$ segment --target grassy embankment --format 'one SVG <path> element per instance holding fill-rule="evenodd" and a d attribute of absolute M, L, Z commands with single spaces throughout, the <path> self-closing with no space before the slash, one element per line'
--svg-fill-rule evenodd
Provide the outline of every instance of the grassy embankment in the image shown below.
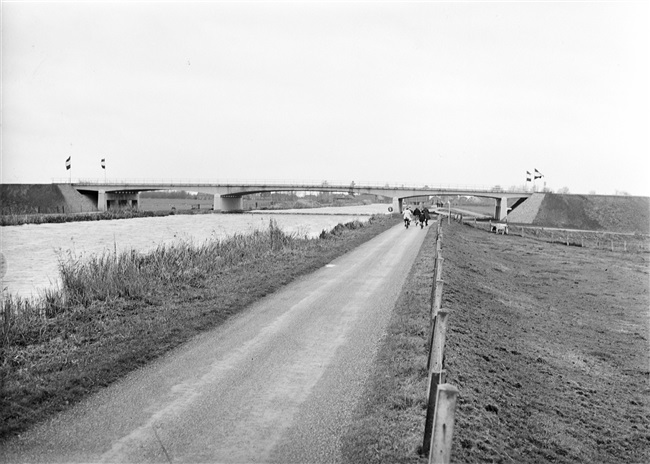
<path fill-rule="evenodd" d="M 561 228 L 644 234 L 650 234 L 650 198 L 637 196 L 580 195 L 545 194 L 537 215 L 533 221 L 533 225 L 544 227 L 556 227 Z"/>
<path fill-rule="evenodd" d="M 132 209 L 128 208 L 99 212 L 93 201 L 77 192 L 70 184 L 0 184 L 0 226 L 13 226 L 27 224 L 38 224 L 123 219 L 142 217 L 165 216 L 172 214 L 184 214 L 211 213 L 212 201 L 209 208 L 191 210 L 191 206 L 185 209 L 180 206 L 173 212 L 167 202 L 167 207 L 160 211 L 151 211 L 146 208 Z M 166 192 L 156 197 L 168 196 L 170 201 L 198 201 L 199 196 L 190 195 L 185 192 Z M 151 200 L 147 195 L 157 196 L 155 193 L 144 194 L 142 202 L 145 206 Z"/>
<path fill-rule="evenodd" d="M 145 253 L 134 251 L 117 254 L 109 253 L 82 261 L 71 255 L 60 262 L 61 288 L 47 293 L 35 301 L 6 296 L 2 302 L 2 333 L 0 365 L 1 394 L 0 399 L 1 439 L 18 433 L 100 389 L 201 332 L 218 325 L 256 300 L 286 284 L 297 277 L 311 272 L 396 224 L 400 219 L 377 215 L 365 223 L 352 222 L 322 233 L 319 239 L 309 239 L 283 233 L 272 220 L 269 230 L 201 244 L 184 243 Z"/>
<path fill-rule="evenodd" d="M 595 248 L 613 251 L 644 252 L 649 250 L 650 242 L 650 197 L 556 194 L 546 193 L 538 209 L 527 223 L 519 223 L 509 216 L 508 220 L 510 224 L 509 231 L 511 235 L 522 235 L 536 240 L 563 244 L 569 246 Z M 465 216 L 464 222 L 487 230 L 490 226 L 485 222 L 477 221 Z M 481 206 L 465 205 L 466 210 L 478 212 Z"/>
<path fill-rule="evenodd" d="M 624 253 L 562 246 L 519 237 L 496 235 L 452 222 L 444 227 L 443 308 L 451 310 L 446 349 L 447 380 L 460 389 L 452 451 L 452 462 L 540 463 L 647 462 L 650 457 L 650 395 L 648 389 L 648 326 L 647 309 L 650 302 L 648 279 L 649 253 Z M 344 463 L 424 463 L 427 459 L 418 455 L 424 430 L 428 317 L 433 274 L 434 234 L 429 232 L 397 304 L 383 345 L 379 349 L 375 368 L 343 443 Z"/>

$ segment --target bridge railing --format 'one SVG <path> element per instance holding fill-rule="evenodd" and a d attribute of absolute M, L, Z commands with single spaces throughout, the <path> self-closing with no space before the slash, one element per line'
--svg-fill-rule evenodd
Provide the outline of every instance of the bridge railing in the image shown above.
<path fill-rule="evenodd" d="M 508 193 L 493 186 L 460 184 L 431 184 L 407 182 L 350 181 L 340 180 L 323 180 L 319 181 L 298 179 L 160 179 L 98 179 L 81 178 L 72 181 L 68 178 L 53 178 L 52 183 L 66 184 L 103 185 L 145 185 L 170 187 L 179 186 L 243 186 L 287 186 L 313 188 L 317 187 L 340 188 L 345 190 L 371 188 L 422 190 L 446 190 L 486 192 L 499 192 Z"/>

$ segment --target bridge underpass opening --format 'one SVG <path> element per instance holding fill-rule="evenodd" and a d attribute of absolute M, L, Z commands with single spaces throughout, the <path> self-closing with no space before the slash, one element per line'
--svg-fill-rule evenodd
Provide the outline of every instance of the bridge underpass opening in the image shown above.
<path fill-rule="evenodd" d="M 139 192 L 108 192 L 98 191 L 98 211 L 105 211 L 123 209 L 138 209 L 139 203 Z"/>

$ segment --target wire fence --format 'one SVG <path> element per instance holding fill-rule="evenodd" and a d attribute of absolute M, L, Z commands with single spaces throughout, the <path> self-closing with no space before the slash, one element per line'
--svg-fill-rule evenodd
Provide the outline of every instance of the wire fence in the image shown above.
<path fill-rule="evenodd" d="M 512 224 L 507 224 L 507 234 L 529 238 L 535 240 L 585 248 L 622 252 L 636 253 L 650 252 L 650 235 L 638 233 L 621 233 L 606 231 L 596 231 L 569 229 L 541 227 Z M 498 232 L 494 230 L 495 223 L 482 221 L 478 221 L 474 218 L 464 218 L 457 214 L 454 219 L 466 225 L 492 232 Z"/>

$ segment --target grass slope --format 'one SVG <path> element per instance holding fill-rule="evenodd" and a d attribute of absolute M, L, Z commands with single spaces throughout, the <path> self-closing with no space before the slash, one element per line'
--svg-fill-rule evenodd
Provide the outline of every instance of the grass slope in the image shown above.
<path fill-rule="evenodd" d="M 62 212 L 66 204 L 65 199 L 58 186 L 54 184 L 0 184 L 0 197 L 1 211 L 2 215 L 11 214 L 57 213 Z"/>
<path fill-rule="evenodd" d="M 454 223 L 444 227 L 443 248 L 444 308 L 450 310 L 446 352 L 447 381 L 460 389 L 452 451 L 452 462 L 552 463 L 650 463 L 649 319 L 650 295 L 649 253 L 622 253 L 565 246 L 512 236 L 501 236 Z M 427 318 L 432 279 L 433 237 L 432 233 L 425 241 L 397 304 L 373 374 L 343 444 L 344 463 L 400 463 L 427 462 L 416 453 L 421 445 L 425 419 Z"/>
<path fill-rule="evenodd" d="M 590 230 L 603 230 L 615 232 L 636 232 L 646 234 L 650 233 L 650 197 L 585 195 L 564 195 L 547 193 L 534 220 L 533 225 L 548 227 L 570 228 Z"/>

